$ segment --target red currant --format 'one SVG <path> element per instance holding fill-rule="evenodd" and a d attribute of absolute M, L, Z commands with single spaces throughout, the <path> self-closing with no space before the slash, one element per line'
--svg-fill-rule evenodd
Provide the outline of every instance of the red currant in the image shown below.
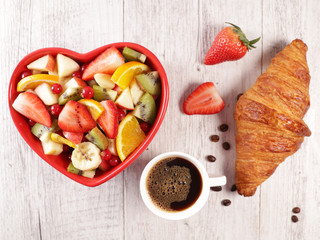
<path fill-rule="evenodd" d="M 28 119 L 28 123 L 30 127 L 33 127 L 36 123 L 36 122 L 30 119 Z"/>
<path fill-rule="evenodd" d="M 54 94 L 60 94 L 62 91 L 62 86 L 60 84 L 56 83 L 52 85 L 51 90 Z"/>
<path fill-rule="evenodd" d="M 121 121 L 126 115 L 126 114 L 123 109 L 119 108 L 118 109 L 118 121 Z"/>
<path fill-rule="evenodd" d="M 29 70 L 22 72 L 21 77 L 22 79 L 28 76 L 32 75 L 32 72 Z"/>
<path fill-rule="evenodd" d="M 87 64 L 83 64 L 81 67 L 81 72 L 83 73 L 87 67 L 88 65 Z"/>
<path fill-rule="evenodd" d="M 140 128 L 142 129 L 145 134 L 147 134 L 151 129 L 151 125 L 149 123 L 145 122 L 141 122 L 140 124 Z"/>
<path fill-rule="evenodd" d="M 50 109 L 52 114 L 52 115 L 57 116 L 59 115 L 62 109 L 62 106 L 58 105 L 60 104 L 55 104 L 53 105 L 52 105 Z"/>
<path fill-rule="evenodd" d="M 111 155 L 112 156 L 110 151 L 107 149 L 103 150 L 100 154 L 102 159 L 103 160 L 107 161 L 111 159 Z"/>
<path fill-rule="evenodd" d="M 82 77 L 82 73 L 80 71 L 76 71 L 72 74 L 72 78 L 73 77 L 81 78 Z"/>
<path fill-rule="evenodd" d="M 117 166 L 120 162 L 120 161 L 119 157 L 115 156 L 112 155 L 109 161 L 109 165 L 113 166 L 113 167 Z"/>
<path fill-rule="evenodd" d="M 94 93 L 93 89 L 89 86 L 87 86 L 83 88 L 82 91 L 82 97 L 87 99 L 91 99 L 93 97 Z"/>

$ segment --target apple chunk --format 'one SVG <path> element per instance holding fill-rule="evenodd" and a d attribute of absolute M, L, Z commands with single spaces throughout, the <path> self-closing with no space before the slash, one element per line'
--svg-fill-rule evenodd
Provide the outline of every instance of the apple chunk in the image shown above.
<path fill-rule="evenodd" d="M 34 61 L 28 65 L 27 66 L 28 69 L 32 70 L 36 70 L 40 72 L 46 71 L 49 72 L 49 71 L 52 72 L 54 71 L 56 65 L 55 58 L 51 55 L 46 55 Z"/>
<path fill-rule="evenodd" d="M 75 88 L 80 87 L 82 88 L 88 85 L 81 79 L 76 77 L 71 78 L 69 81 L 65 82 L 67 83 L 62 84 L 63 92 L 68 88 L 72 87 Z"/>
<path fill-rule="evenodd" d="M 134 108 L 133 102 L 129 88 L 128 86 L 127 88 L 122 91 L 120 95 L 115 102 L 116 104 L 122 108 L 129 110 L 133 110 Z"/>
<path fill-rule="evenodd" d="M 94 78 L 98 85 L 104 88 L 109 89 L 113 89 L 115 87 L 115 83 L 111 80 L 111 75 L 109 74 L 98 73 L 94 75 Z"/>
<path fill-rule="evenodd" d="M 52 105 L 58 103 L 58 95 L 53 93 L 50 85 L 46 83 L 43 83 L 41 84 L 34 89 L 36 90 L 34 90 L 38 96 L 43 102 L 46 105 Z"/>
<path fill-rule="evenodd" d="M 135 104 L 136 106 L 138 102 L 140 98 L 141 98 L 144 93 L 144 92 L 139 85 L 135 79 L 133 79 L 130 84 L 130 91 L 132 98 L 134 106 Z"/>
<path fill-rule="evenodd" d="M 69 76 L 74 72 L 79 70 L 80 68 L 79 64 L 75 61 L 72 59 L 61 54 L 58 54 L 57 57 L 57 61 L 58 71 L 59 77 L 64 77 Z"/>

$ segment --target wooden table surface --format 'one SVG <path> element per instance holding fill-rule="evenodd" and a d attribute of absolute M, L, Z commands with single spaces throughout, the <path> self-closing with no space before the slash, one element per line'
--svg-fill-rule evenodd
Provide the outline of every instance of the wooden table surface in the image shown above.
<path fill-rule="evenodd" d="M 320 143 L 319 139 L 320 129 L 316 124 L 320 122 L 320 62 L 319 54 L 320 4 L 319 0 L 265 1 L 236 0 L 160 1 L 116 0 L 110 1 L 66 0 L 17 0 L 3 1 L 0 10 L 0 69 L 2 86 L 1 93 L 1 112 L 0 169 L 0 239 L 202 239 L 304 239 L 309 240 L 320 239 Z M 161 61 L 166 71 L 170 87 L 170 101 L 164 122 L 148 149 L 126 170 L 101 186 L 90 188 L 81 185 L 62 175 L 35 154 L 19 135 L 10 117 L 7 101 L 8 84 L 15 66 L 22 57 L 34 50 L 45 47 L 62 47 L 85 53 L 102 45 L 120 41 L 136 42 L 150 49 Z M 234 183 L 235 144 L 234 140 L 235 128 L 233 113 L 237 95 L 248 89 L 269 64 L 272 57 L 295 38 L 301 38 L 309 47 L 307 58 L 312 78 L 310 87 L 311 105 L 305 119 L 312 132 L 312 136 L 306 139 L 297 153 L 281 164 L 271 178 L 264 182 L 252 198 L 245 198 L 229 190 Z M 178 221 L 169 221 L 158 218 L 146 208 L 139 194 L 139 177 L 145 165 L 156 155 L 168 151 L 180 151 L 188 153 L 199 159 L 211 176 L 227 175 L 228 182 L 221 192 L 211 192 L 207 204 L 199 213 L 189 219 Z M 242 60 L 207 67 L 202 63 L 205 55 L 218 32 L 225 26 L 225 22 L 232 22 L 242 27 L 248 38 L 262 37 L 255 50 L 250 51 Z M 226 107 L 220 114 L 207 116 L 199 115 L 187 116 L 181 112 L 182 101 L 198 85 L 207 81 L 214 82 L 226 103 Z M 300 206 L 299 223 L 291 222 L 292 207 Z M 218 126 L 223 123 L 229 124 L 229 130 L 225 133 L 218 132 Z M 219 134 L 220 140 L 217 144 L 209 141 L 211 134 Z M 220 204 L 222 199 L 230 199 L 233 203 L 226 208 Z M 222 149 L 222 141 L 230 142 L 231 148 L 228 152 Z M 208 162 L 205 157 L 210 154 L 217 157 L 216 163 Z"/>

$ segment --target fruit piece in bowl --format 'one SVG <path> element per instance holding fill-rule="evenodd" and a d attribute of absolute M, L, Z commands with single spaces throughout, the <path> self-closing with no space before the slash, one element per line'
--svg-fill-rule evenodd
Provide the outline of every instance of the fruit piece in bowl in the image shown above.
<path fill-rule="evenodd" d="M 149 51 L 143 47 L 132 43 L 115 43 L 97 49 L 86 54 L 79 54 L 66 49 L 56 48 L 41 49 L 26 56 L 17 66 L 12 76 L 9 89 L 9 104 L 11 115 L 18 130 L 25 140 L 35 152 L 57 170 L 76 181 L 87 186 L 96 186 L 112 178 L 132 163 L 144 150 L 151 141 L 159 128 L 164 117 L 168 102 L 168 85 L 165 72 L 157 58 Z M 151 83 L 147 86 L 154 95 L 150 95 L 144 86 L 137 80 L 136 76 L 155 72 L 159 77 L 153 90 Z M 32 66 L 39 62 L 41 74 L 33 74 L 27 70 L 27 66 Z M 131 49 L 136 55 L 126 61 L 121 52 L 125 49 Z M 49 58 L 53 59 L 56 67 L 46 69 L 41 66 L 46 66 L 43 62 Z M 133 84 L 136 92 L 140 92 L 133 99 L 132 88 Z M 147 93 L 150 97 L 148 101 L 143 100 Z M 143 128 L 145 122 L 148 122 L 148 128 Z M 33 128 L 27 124 L 32 121 Z M 157 109 L 154 99 L 157 99 Z M 31 131 L 25 131 L 26 126 Z"/>

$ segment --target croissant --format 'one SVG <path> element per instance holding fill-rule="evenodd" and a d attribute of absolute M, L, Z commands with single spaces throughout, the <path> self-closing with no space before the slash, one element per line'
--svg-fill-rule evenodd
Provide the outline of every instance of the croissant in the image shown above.
<path fill-rule="evenodd" d="M 255 84 L 241 96 L 236 105 L 234 116 L 237 128 L 235 140 L 237 157 L 235 167 L 235 174 L 237 191 L 240 195 L 249 196 L 253 196 L 258 186 L 271 176 L 279 164 L 283 162 L 287 157 L 293 154 L 300 148 L 305 136 L 310 136 L 311 132 L 303 119 L 310 105 L 309 90 L 310 75 L 306 59 L 307 46 L 303 41 L 296 39 L 289 44 L 272 59 L 271 63 L 263 74 L 259 76 Z"/>

